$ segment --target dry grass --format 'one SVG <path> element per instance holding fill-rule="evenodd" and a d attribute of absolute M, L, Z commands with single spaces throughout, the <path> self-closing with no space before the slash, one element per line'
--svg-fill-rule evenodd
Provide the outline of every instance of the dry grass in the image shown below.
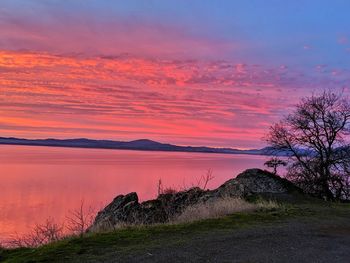
<path fill-rule="evenodd" d="M 236 213 L 241 212 L 250 212 L 262 210 L 269 210 L 278 208 L 280 205 L 273 201 L 260 200 L 254 203 L 247 202 L 243 199 L 239 198 L 226 197 L 224 198 L 219 198 L 215 200 L 203 203 L 199 203 L 188 207 L 179 215 L 171 219 L 166 223 L 162 223 L 152 224 L 154 225 L 177 224 L 193 222 L 206 219 L 219 218 L 227 215 Z M 106 221 L 98 225 L 94 225 L 90 230 L 91 233 L 102 233 L 109 232 L 114 230 L 130 228 L 130 227 L 135 228 L 146 226 L 142 222 L 136 223 L 124 223 L 118 222 L 117 224 L 113 224 L 110 222 Z"/>
<path fill-rule="evenodd" d="M 276 202 L 270 201 L 260 201 L 256 203 L 249 203 L 243 199 L 237 198 L 221 198 L 214 200 L 210 202 L 196 204 L 188 207 L 178 216 L 173 219 L 170 223 L 186 223 L 206 219 L 214 218 L 218 218 L 227 215 L 239 212 L 248 212 L 260 210 L 265 209 L 269 210 L 270 209 L 276 208 L 279 206 Z"/>
<path fill-rule="evenodd" d="M 256 205 L 258 210 L 268 210 L 275 209 L 281 207 L 281 205 L 274 201 L 270 200 L 260 200 L 254 204 Z"/>
<path fill-rule="evenodd" d="M 97 224 L 92 225 L 89 229 L 89 233 L 108 233 L 108 232 L 131 227 L 136 227 L 144 225 L 142 223 L 138 224 L 127 223 L 125 222 L 120 222 L 113 224 L 113 223 L 109 221 L 105 221 Z"/>

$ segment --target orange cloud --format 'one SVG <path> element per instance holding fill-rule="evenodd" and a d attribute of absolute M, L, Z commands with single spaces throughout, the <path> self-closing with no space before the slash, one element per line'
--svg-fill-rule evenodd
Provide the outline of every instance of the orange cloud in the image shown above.
<path fill-rule="evenodd" d="M 233 64 L 226 61 L 168 60 L 159 60 L 133 56 L 95 57 L 53 55 L 48 53 L 0 51 L 0 131 L 3 136 L 40 137 L 80 137 L 122 139 L 128 140 L 140 138 L 147 138 L 181 144 L 248 147 L 262 144 L 260 140 L 270 123 L 276 120 L 305 90 L 305 86 L 296 87 L 303 83 L 303 77 L 298 73 L 282 67 L 268 69 L 262 66 L 239 64 Z"/>

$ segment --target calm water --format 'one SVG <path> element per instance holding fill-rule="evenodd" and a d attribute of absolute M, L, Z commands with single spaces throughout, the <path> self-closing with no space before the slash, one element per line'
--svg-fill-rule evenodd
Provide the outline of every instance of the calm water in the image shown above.
<path fill-rule="evenodd" d="M 99 209 L 113 199 L 116 195 L 136 191 L 142 200 L 156 197 L 158 179 L 162 180 L 164 186 L 178 187 L 189 186 L 195 183 L 208 169 L 212 169 L 215 177 L 209 184 L 209 188 L 217 187 L 226 180 L 236 176 L 240 172 L 247 168 L 262 167 L 266 157 L 261 156 L 194 153 L 157 152 L 115 150 L 85 149 L 42 147 L 14 146 L 0 146 L 0 177 L 1 181 L 0 200 L 0 240 L 6 239 L 15 233 L 22 234 L 27 232 L 35 223 L 39 223 L 50 217 L 59 222 L 64 221 L 68 211 L 76 209 L 82 200 L 87 204 Z"/>

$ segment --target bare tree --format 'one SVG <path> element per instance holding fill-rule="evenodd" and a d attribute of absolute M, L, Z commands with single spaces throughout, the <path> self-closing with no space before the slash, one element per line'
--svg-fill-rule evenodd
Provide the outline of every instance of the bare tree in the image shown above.
<path fill-rule="evenodd" d="M 329 91 L 326 91 L 318 95 L 303 98 L 293 113 L 287 116 L 281 121 L 271 127 L 267 137 L 267 141 L 275 150 L 289 151 L 291 164 L 289 167 L 287 176 L 308 192 L 327 199 L 336 199 L 349 198 L 350 147 L 348 137 L 350 129 L 350 105 L 347 99 L 343 98 L 343 94 L 335 94 Z"/>
<path fill-rule="evenodd" d="M 264 165 L 270 168 L 273 168 L 273 174 L 277 175 L 277 170 L 278 166 L 287 166 L 287 162 L 282 160 L 275 157 L 272 158 L 264 163 Z"/>
<path fill-rule="evenodd" d="M 67 229 L 73 234 L 82 236 L 86 231 L 92 224 L 96 213 L 95 209 L 94 209 L 90 206 L 86 209 L 84 205 L 84 200 L 81 200 L 80 206 L 77 210 L 69 211 L 69 216 L 66 216 L 67 222 Z"/>

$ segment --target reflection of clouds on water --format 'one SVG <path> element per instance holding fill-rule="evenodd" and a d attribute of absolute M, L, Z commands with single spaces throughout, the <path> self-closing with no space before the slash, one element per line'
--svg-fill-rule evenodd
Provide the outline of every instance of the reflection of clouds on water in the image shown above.
<path fill-rule="evenodd" d="M 154 198 L 157 190 L 157 183 L 160 178 L 165 186 L 181 187 L 194 184 L 209 168 L 213 170 L 214 179 L 210 183 L 209 188 L 216 187 L 245 169 L 253 167 L 262 167 L 266 157 L 262 156 L 217 154 L 168 152 L 131 151 L 40 147 L 18 146 L 0 146 L 0 178 L 3 186 L 0 195 L 0 209 L 1 213 L 0 222 L 0 235 L 5 236 L 16 231 L 20 233 L 26 231 L 36 222 L 40 222 L 49 217 L 53 217 L 58 220 L 63 220 L 68 211 L 76 208 L 82 199 L 88 204 L 99 208 L 110 201 L 117 195 L 136 191 L 142 200 Z"/>

